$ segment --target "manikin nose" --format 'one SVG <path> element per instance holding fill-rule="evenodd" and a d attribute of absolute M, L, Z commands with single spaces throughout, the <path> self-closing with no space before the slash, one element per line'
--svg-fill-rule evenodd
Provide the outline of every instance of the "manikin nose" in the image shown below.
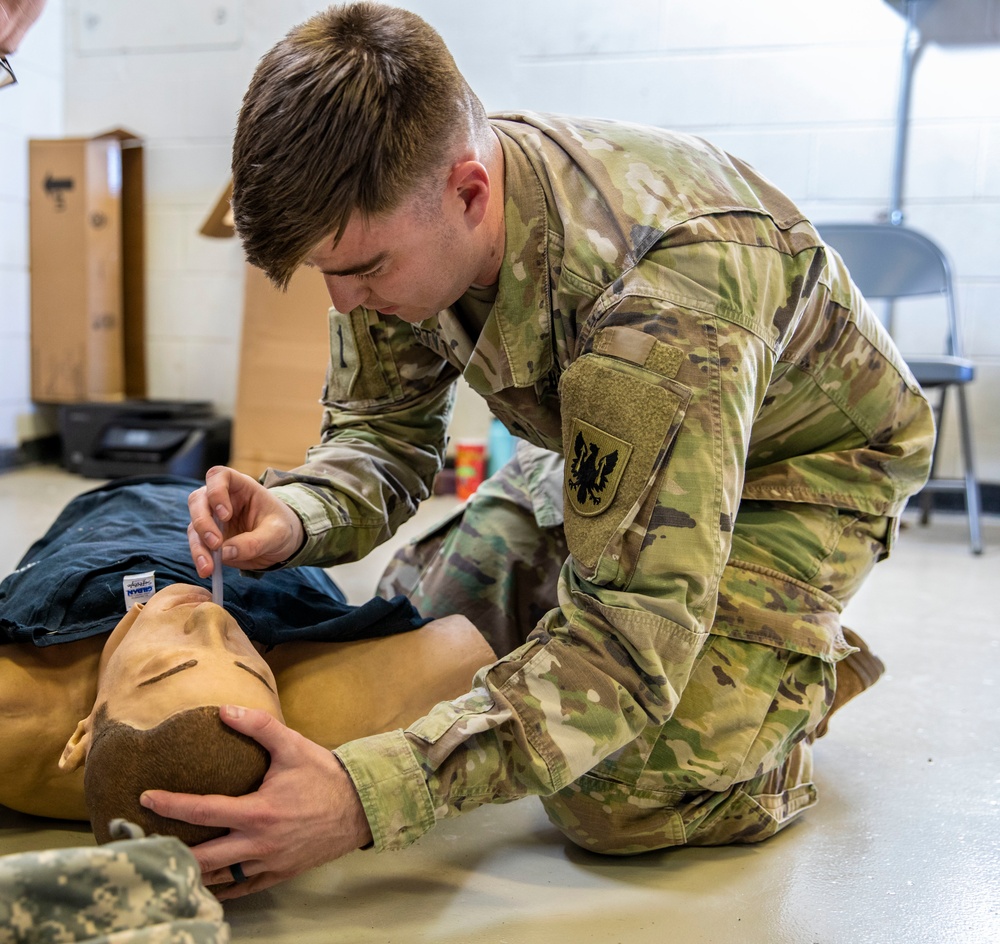
<path fill-rule="evenodd" d="M 226 643 L 230 636 L 230 623 L 226 613 L 222 608 L 213 604 L 204 604 L 193 609 L 185 626 L 185 633 L 206 642 Z"/>

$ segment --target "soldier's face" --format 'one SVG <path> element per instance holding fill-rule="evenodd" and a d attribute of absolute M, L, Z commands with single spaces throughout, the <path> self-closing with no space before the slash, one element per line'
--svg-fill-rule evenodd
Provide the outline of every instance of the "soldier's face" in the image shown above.
<path fill-rule="evenodd" d="M 482 225 L 490 197 L 484 171 L 477 176 L 478 162 L 467 162 L 454 168 L 441 193 L 416 195 L 389 213 L 367 219 L 354 212 L 340 241 L 335 244 L 333 235 L 323 240 L 309 256 L 306 263 L 322 271 L 334 307 L 344 314 L 360 306 L 413 323 L 424 321 L 456 302 L 472 283 L 491 284 L 499 267 L 499 255 Z"/>
<path fill-rule="evenodd" d="M 156 593 L 133 620 L 123 620 L 109 638 L 100 662 L 97 704 L 107 702 L 110 717 L 141 729 L 149 729 L 177 712 L 206 705 L 234 704 L 263 709 L 279 719 L 283 718 L 271 670 L 232 616 L 213 602 L 207 589 L 178 583 Z"/>

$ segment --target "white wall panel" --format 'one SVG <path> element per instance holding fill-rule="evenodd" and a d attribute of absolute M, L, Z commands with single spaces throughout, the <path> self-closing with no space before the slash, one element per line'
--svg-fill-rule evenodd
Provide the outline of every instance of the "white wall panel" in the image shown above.
<path fill-rule="evenodd" d="M 243 0 L 170 0 L 166 3 L 132 2 L 124 4 L 117 0 L 81 0 L 72 25 L 76 48 L 82 55 L 137 52 L 154 52 L 177 49 L 233 47 L 241 43 L 243 35 Z"/>
<path fill-rule="evenodd" d="M 1000 123 L 982 123 L 982 146 L 980 158 L 980 181 L 976 192 L 985 197 L 1000 201 Z"/>
<path fill-rule="evenodd" d="M 813 136 L 813 161 L 809 195 L 818 198 L 835 195 L 841 198 L 882 200 L 887 204 L 886 195 L 889 191 L 892 172 L 891 152 L 893 131 L 888 126 L 848 126 L 835 129 L 829 127 L 816 131 Z"/>
<path fill-rule="evenodd" d="M 921 199 L 964 198 L 977 192 L 977 178 L 980 156 L 981 127 L 977 123 L 966 121 L 960 122 L 929 122 L 916 125 L 909 136 L 905 177 L 905 191 L 907 195 L 919 195 Z"/>
<path fill-rule="evenodd" d="M 957 46 L 944 48 L 931 44 L 926 47 L 915 72 L 913 89 L 912 116 L 914 121 L 967 118 L 981 121 L 985 119 L 1000 119 L 1000 47 Z"/>
<path fill-rule="evenodd" d="M 0 267 L 0 335 L 0 342 L 4 347 L 3 363 L 21 359 L 17 352 L 26 344 L 29 334 L 28 274 L 25 268 L 5 265 Z M 8 395 L 15 393 L 22 396 L 26 391 L 5 390 Z M 5 376 L 0 370 L 0 379 Z M 4 389 L 0 380 L 0 390 Z"/>
<path fill-rule="evenodd" d="M 202 341 L 234 346 L 231 342 L 240 340 L 241 318 L 238 302 L 242 296 L 242 279 L 238 276 L 207 275 L 195 273 L 156 274 L 150 279 L 147 322 L 151 341 L 154 345 L 165 338 L 178 337 L 192 344 Z"/>
<path fill-rule="evenodd" d="M 412 0 L 407 5 L 437 27 L 487 108 L 549 110 L 661 124 L 701 134 L 757 167 L 819 221 L 875 219 L 888 208 L 903 21 L 883 0 L 769 0 L 765 2 L 664 0 L 488 0 L 473 7 L 451 0 Z M 146 138 L 150 293 L 150 367 L 153 395 L 215 398 L 221 410 L 233 408 L 243 267 L 237 242 L 206 240 L 196 231 L 227 177 L 231 137 L 243 92 L 258 58 L 285 32 L 324 4 L 302 0 L 189 0 L 157 5 L 132 0 L 65 0 L 52 0 L 17 62 L 27 90 L 17 98 L 0 91 L 0 202 L 9 235 L 1 237 L 0 275 L 24 278 L 24 159 L 3 157 L 30 134 L 89 133 L 115 125 L 127 126 Z M 908 222 L 938 238 L 955 263 L 969 347 L 991 382 L 976 380 L 976 400 L 997 392 L 1000 348 L 1000 105 L 1000 48 L 929 46 L 916 67 L 905 205 Z M 1000 481 L 1000 410 L 976 410 L 983 478 Z M 0 448 L 5 443 L 4 405 L 26 394 L 0 377 Z M 86 16 L 103 20 L 80 35 Z M 138 10 L 158 9 L 138 23 Z M 26 303 L 17 299 L 22 324 Z M 27 362 L 26 340 L 18 353 Z"/>
<path fill-rule="evenodd" d="M 1000 333 L 997 329 L 997 322 L 1000 318 L 995 285 L 985 281 L 967 283 L 962 286 L 961 301 L 961 314 L 966 353 L 982 360 L 990 358 L 995 359 L 1000 365 Z M 1000 405 L 1000 397 L 996 402 Z"/>

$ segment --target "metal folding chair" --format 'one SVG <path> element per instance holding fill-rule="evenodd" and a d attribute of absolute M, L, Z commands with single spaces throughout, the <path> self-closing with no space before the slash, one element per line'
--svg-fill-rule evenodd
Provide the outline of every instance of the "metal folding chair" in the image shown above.
<path fill-rule="evenodd" d="M 979 486 L 974 471 L 972 438 L 964 387 L 974 379 L 974 364 L 962 354 L 951 268 L 941 248 L 925 235 L 901 225 L 866 223 L 837 223 L 818 226 L 822 238 L 840 254 L 859 289 L 868 300 L 882 299 L 890 303 L 886 327 L 894 335 L 894 300 L 914 296 L 937 295 L 942 297 L 947 318 L 947 332 L 942 353 L 935 355 L 903 355 L 918 382 L 925 390 L 939 390 L 934 409 L 938 432 L 933 454 L 929 481 L 920 495 L 921 523 L 929 523 L 934 492 L 964 492 L 972 552 L 978 554 L 982 551 Z M 959 431 L 964 475 L 960 478 L 937 477 L 938 455 L 946 398 L 953 388 L 957 397 Z"/>

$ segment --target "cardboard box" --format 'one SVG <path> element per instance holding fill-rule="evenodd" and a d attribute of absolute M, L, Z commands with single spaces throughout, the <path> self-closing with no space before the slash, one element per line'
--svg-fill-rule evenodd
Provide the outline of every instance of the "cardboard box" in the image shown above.
<path fill-rule="evenodd" d="M 321 274 L 304 266 L 295 273 L 285 293 L 273 287 L 261 270 L 246 266 L 245 289 L 236 404 L 230 465 L 256 478 L 268 468 L 291 469 L 303 464 L 308 447 L 319 441 L 323 409 L 320 402 L 329 356 L 328 310 L 331 304 Z M 204 235 L 223 239 L 234 236 L 229 185 L 222 194 L 199 231 Z"/>
<path fill-rule="evenodd" d="M 126 130 L 117 129 L 92 137 L 29 141 L 31 312 L 31 391 L 33 400 L 45 403 L 116 400 L 145 397 L 144 302 L 143 163 L 141 140 Z"/>

